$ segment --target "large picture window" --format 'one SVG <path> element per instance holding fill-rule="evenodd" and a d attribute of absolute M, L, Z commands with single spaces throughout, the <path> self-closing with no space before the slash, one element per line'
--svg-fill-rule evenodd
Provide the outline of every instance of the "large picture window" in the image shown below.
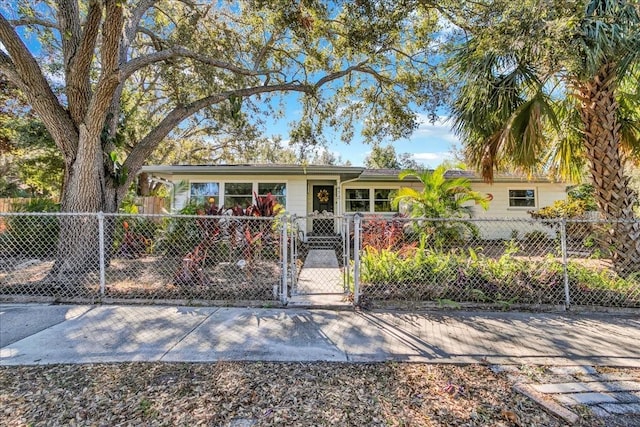
<path fill-rule="evenodd" d="M 212 197 L 215 199 L 215 204 L 218 204 L 219 200 L 219 183 L 215 182 L 208 182 L 204 183 L 190 183 L 190 199 L 191 203 L 201 204 L 207 201 Z"/>
<path fill-rule="evenodd" d="M 258 183 L 258 196 L 265 196 L 270 193 L 275 196 L 279 204 L 286 208 L 286 183 Z"/>
<path fill-rule="evenodd" d="M 345 207 L 347 212 L 370 212 L 370 200 L 369 189 L 346 189 Z"/>
<path fill-rule="evenodd" d="M 536 207 L 535 194 L 535 189 L 523 189 L 521 190 L 509 190 L 509 207 Z"/>
<path fill-rule="evenodd" d="M 252 193 L 253 187 L 253 183 L 225 183 L 224 200 L 224 204 L 225 208 L 231 208 L 238 206 L 245 208 L 253 204 L 253 197 Z"/>

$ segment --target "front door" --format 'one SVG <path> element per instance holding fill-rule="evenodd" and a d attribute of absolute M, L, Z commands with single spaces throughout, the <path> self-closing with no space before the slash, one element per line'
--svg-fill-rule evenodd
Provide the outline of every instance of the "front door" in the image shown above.
<path fill-rule="evenodd" d="M 324 213 L 333 214 L 334 208 L 334 185 L 312 185 L 313 211 L 317 212 L 321 215 Z M 330 235 L 334 234 L 334 223 L 333 218 L 318 218 L 313 220 L 312 231 L 314 235 Z"/>

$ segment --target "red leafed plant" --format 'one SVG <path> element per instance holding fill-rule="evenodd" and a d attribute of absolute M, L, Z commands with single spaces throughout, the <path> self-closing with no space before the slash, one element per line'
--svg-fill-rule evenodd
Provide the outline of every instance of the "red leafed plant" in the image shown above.
<path fill-rule="evenodd" d="M 176 286 L 185 287 L 201 285 L 205 284 L 205 278 L 200 267 L 200 265 L 206 256 L 204 253 L 200 253 L 201 249 L 199 244 L 195 249 L 183 258 L 181 267 L 176 273 L 174 277 L 173 282 Z"/>
<path fill-rule="evenodd" d="M 127 221 L 123 221 L 122 225 L 124 229 L 124 234 L 122 242 L 118 250 L 118 254 L 126 258 L 138 258 L 144 256 L 147 250 L 151 244 L 151 240 L 147 238 L 143 235 L 132 231 Z"/>
<path fill-rule="evenodd" d="M 222 215 L 226 212 L 224 208 L 218 208 L 216 205 L 210 204 L 205 209 L 198 210 L 198 215 L 202 217 L 197 219 L 197 223 L 202 232 L 202 238 L 199 244 L 183 258 L 181 266 L 174 276 L 173 283 L 178 286 L 184 287 L 189 286 L 205 285 L 205 278 L 201 270 L 201 264 L 206 259 L 208 251 L 220 240 L 221 232 L 220 218 L 215 217 Z"/>
<path fill-rule="evenodd" d="M 260 220 L 261 221 L 248 221 L 245 225 L 244 233 L 245 243 L 244 241 L 243 255 L 248 263 L 252 261 L 257 250 L 264 246 L 268 245 L 275 239 L 272 227 L 272 222 Z M 255 204 L 247 208 L 246 213 L 247 216 L 272 218 L 278 215 L 284 208 L 277 202 L 277 198 L 270 193 L 265 196 L 259 196 L 254 192 Z"/>
<path fill-rule="evenodd" d="M 254 191 L 254 196 L 256 201 L 254 205 L 248 207 L 246 211 L 246 216 L 263 217 L 274 217 L 280 213 L 283 209 L 282 205 L 279 204 L 276 197 L 269 193 L 265 196 L 258 196 Z"/>
<path fill-rule="evenodd" d="M 391 219 L 379 217 L 377 218 L 369 219 L 362 224 L 362 244 L 363 248 L 372 248 L 378 250 L 397 250 L 404 246 L 404 240 L 403 223 L 398 217 Z"/>
<path fill-rule="evenodd" d="M 201 265 L 207 257 L 208 253 L 221 238 L 223 225 L 219 216 L 231 214 L 231 216 L 274 217 L 284 209 L 277 201 L 276 197 L 269 193 L 265 196 L 259 196 L 254 193 L 256 203 L 245 210 L 238 206 L 227 209 L 218 207 L 212 204 L 197 212 L 203 217 L 198 219 L 198 224 L 202 232 L 202 239 L 196 247 L 183 258 L 183 263 L 174 276 L 174 283 L 178 286 L 196 286 L 205 284 L 205 278 L 201 270 Z M 267 247 L 275 237 L 271 226 L 273 222 L 265 220 L 238 220 L 226 221 L 225 228 L 225 234 L 229 236 L 232 247 L 240 249 L 245 262 L 250 266 L 255 257 L 256 252 L 263 247 Z"/>

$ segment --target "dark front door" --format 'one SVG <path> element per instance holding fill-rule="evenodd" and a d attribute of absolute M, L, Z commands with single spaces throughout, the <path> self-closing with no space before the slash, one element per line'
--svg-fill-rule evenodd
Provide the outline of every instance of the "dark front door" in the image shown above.
<path fill-rule="evenodd" d="M 333 214 L 334 208 L 334 185 L 312 185 L 313 211 L 323 215 L 324 212 Z M 312 228 L 313 234 L 320 235 L 329 235 L 334 234 L 334 222 L 333 218 L 318 218 L 313 220 L 313 224 Z"/>

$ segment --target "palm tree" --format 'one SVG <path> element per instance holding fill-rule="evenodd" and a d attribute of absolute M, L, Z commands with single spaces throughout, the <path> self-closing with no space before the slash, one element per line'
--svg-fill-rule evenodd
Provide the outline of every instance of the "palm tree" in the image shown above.
<path fill-rule="evenodd" d="M 491 182 L 494 169 L 506 163 L 531 171 L 544 167 L 574 179 L 583 166 L 590 171 L 601 216 L 613 223 L 604 243 L 611 248 L 614 266 L 621 274 L 640 271 L 640 224 L 633 211 L 637 198 L 624 171 L 625 162 L 640 146 L 640 98 L 636 94 L 640 73 L 640 5 L 637 1 L 611 0 L 559 1 L 525 0 L 521 2 L 500 2 L 500 13 L 493 13 L 493 21 L 479 20 L 479 25 L 466 28 L 470 38 L 460 45 L 450 64 L 451 76 L 461 83 L 452 112 L 455 131 L 463 138 L 468 156 L 480 169 L 485 179 Z M 635 96 L 625 96 L 634 91 Z"/>
<path fill-rule="evenodd" d="M 436 219 L 463 218 L 471 218 L 472 208 L 467 202 L 473 202 L 479 205 L 484 209 L 488 208 L 489 199 L 471 189 L 471 183 L 468 179 L 459 177 L 450 179 L 446 178 L 447 167 L 442 165 L 431 171 L 423 171 L 407 170 L 400 173 L 399 178 L 403 180 L 409 177 L 417 178 L 421 183 L 423 187 L 421 191 L 408 187 L 401 187 L 392 200 L 392 206 L 397 209 L 401 205 L 407 205 L 411 216 L 415 218 Z M 475 237 L 479 234 L 476 226 L 472 223 L 464 221 L 422 221 L 420 226 L 424 229 L 429 229 L 434 237 L 441 242 L 445 240 L 460 240 L 464 235 L 466 231 Z"/>

